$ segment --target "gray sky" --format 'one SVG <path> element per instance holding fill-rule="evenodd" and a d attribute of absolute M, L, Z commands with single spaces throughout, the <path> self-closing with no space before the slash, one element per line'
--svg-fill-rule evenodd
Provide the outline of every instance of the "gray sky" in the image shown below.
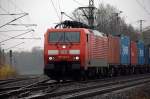
<path fill-rule="evenodd" d="M 60 18 L 60 13 L 61 11 L 65 12 L 69 15 L 71 15 L 72 11 L 78 7 L 81 6 L 88 5 L 88 0 L 52 0 L 57 10 L 58 16 L 57 15 L 53 6 L 51 0 L 0 0 L 0 14 L 9 13 L 19 13 L 26 12 L 30 14 L 12 23 L 23 24 L 37 24 L 37 27 L 33 27 L 13 26 L 6 26 L 2 28 L 0 28 L 0 31 L 9 30 L 20 30 L 31 29 L 35 29 L 35 32 L 32 32 L 22 36 L 19 37 L 23 37 L 29 38 L 33 37 L 35 38 L 37 37 L 41 37 L 41 40 L 16 40 L 14 39 L 1 43 L 6 45 L 2 45 L 1 44 L 2 48 L 6 49 L 10 47 L 18 44 L 22 42 L 26 42 L 11 50 L 22 50 L 20 51 L 26 50 L 30 50 L 35 46 L 39 46 L 43 48 L 44 33 L 46 32 L 47 28 L 50 28 L 60 21 L 58 17 L 59 16 Z M 95 5 L 97 8 L 99 3 L 109 4 L 114 6 L 118 9 L 123 12 L 120 16 L 124 17 L 127 23 L 131 23 L 133 26 L 138 28 L 139 26 L 138 20 L 142 19 L 147 20 L 143 23 L 143 27 L 150 26 L 150 0 L 95 0 Z M 13 36 L 17 35 L 25 32 L 21 31 L 17 32 L 0 32 L 0 41 L 2 41 L 12 36 Z M 15 17 L 10 16 L 0 16 L 0 26 L 10 21 L 15 18 L 19 16 L 13 16 Z M 63 20 L 68 19 L 67 17 L 64 17 Z"/>

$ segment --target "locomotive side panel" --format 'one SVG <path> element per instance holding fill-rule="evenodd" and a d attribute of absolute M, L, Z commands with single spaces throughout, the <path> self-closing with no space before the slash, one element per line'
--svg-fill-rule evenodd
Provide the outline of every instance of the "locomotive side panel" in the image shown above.
<path fill-rule="evenodd" d="M 107 65 L 107 59 L 108 45 L 108 40 L 106 36 L 99 35 L 95 33 L 91 33 L 90 38 L 90 55 L 91 53 L 90 58 L 90 66 L 95 67 L 106 67 Z"/>

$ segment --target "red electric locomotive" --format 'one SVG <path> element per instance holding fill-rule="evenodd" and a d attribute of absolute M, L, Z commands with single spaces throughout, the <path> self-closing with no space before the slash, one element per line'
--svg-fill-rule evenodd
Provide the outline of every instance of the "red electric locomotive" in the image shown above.
<path fill-rule="evenodd" d="M 46 33 L 45 33 L 44 54 L 44 62 L 45 64 L 44 69 L 44 73 L 53 79 L 63 79 L 67 77 L 67 78 L 72 79 L 76 78 L 95 77 L 103 75 L 112 73 L 114 68 L 109 68 L 113 65 L 118 65 L 119 59 L 119 54 L 113 52 L 116 51 L 114 50 L 118 51 L 119 47 L 116 46 L 120 44 L 119 43 L 118 39 L 111 36 L 107 36 L 103 33 L 99 32 L 98 31 L 85 28 L 72 28 L 68 27 L 70 28 L 54 29 L 48 29 Z M 111 56 L 108 55 L 108 51 L 109 52 Z M 115 56 L 115 61 L 114 59 Z"/>
<path fill-rule="evenodd" d="M 44 63 L 45 61 L 44 73 L 50 77 L 56 79 L 60 79 L 64 77 L 71 77 L 69 78 L 79 77 L 87 75 L 88 71 L 94 69 L 94 71 L 97 70 L 93 67 L 96 67 L 105 66 L 105 62 L 107 61 L 107 53 L 108 47 L 107 49 L 108 41 L 107 36 L 104 36 L 104 34 L 100 33 L 99 32 L 94 30 L 94 31 L 83 28 L 66 28 L 62 29 L 48 29 L 45 35 L 44 54 Z M 90 71 L 89 76 L 91 72 L 92 71 Z"/>

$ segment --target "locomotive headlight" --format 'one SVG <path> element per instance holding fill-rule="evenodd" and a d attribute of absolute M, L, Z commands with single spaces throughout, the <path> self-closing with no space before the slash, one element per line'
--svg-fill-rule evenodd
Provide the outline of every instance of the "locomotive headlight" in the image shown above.
<path fill-rule="evenodd" d="M 79 56 L 77 56 L 76 55 L 75 60 L 79 60 Z"/>
<path fill-rule="evenodd" d="M 65 50 L 66 46 L 67 45 L 62 45 L 62 49 L 63 47 Z"/>
<path fill-rule="evenodd" d="M 53 60 L 53 57 L 49 57 L 49 60 Z"/>

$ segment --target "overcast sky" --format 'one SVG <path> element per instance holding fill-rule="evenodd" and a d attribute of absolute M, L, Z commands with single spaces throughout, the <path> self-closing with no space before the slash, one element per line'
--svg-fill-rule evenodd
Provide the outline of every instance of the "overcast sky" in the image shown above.
<path fill-rule="evenodd" d="M 23 33 L 26 31 L 7 32 L 3 32 L 1 31 L 10 30 L 19 30 L 34 29 L 35 31 L 36 32 L 31 32 L 27 34 L 20 36 L 21 39 L 21 37 L 30 38 L 41 38 L 41 40 L 18 40 L 14 39 L 1 43 L 2 48 L 5 49 L 12 47 L 23 42 L 25 42 L 24 43 L 14 48 L 11 49 L 14 50 L 22 50 L 20 51 L 26 50 L 30 50 L 35 46 L 40 46 L 42 49 L 43 47 L 44 33 L 46 32 L 47 28 L 50 28 L 60 21 L 59 19 L 61 11 L 65 12 L 69 15 L 71 15 L 72 11 L 78 7 L 81 6 L 87 6 L 88 4 L 88 0 L 0 0 L 0 14 L 13 13 L 19 13 L 26 12 L 30 14 L 12 23 L 23 24 L 37 24 L 37 26 L 28 27 L 20 26 L 12 26 L 8 25 L 4 27 L 0 28 L 0 42 L 13 36 L 15 36 Z M 138 29 L 139 25 L 138 20 L 143 19 L 146 21 L 143 23 L 143 27 L 150 26 L 150 0 L 95 0 L 95 5 L 97 8 L 99 3 L 109 4 L 114 6 L 118 9 L 123 12 L 120 16 L 125 18 L 126 22 L 131 24 Z M 8 16 L 0 15 L 0 26 L 10 21 L 16 17 L 20 17 L 18 16 Z M 51 1 L 53 1 L 54 7 L 55 5 L 56 11 L 54 8 Z M 62 20 L 69 19 L 66 17 Z M 57 14 L 56 12 L 57 9 Z"/>

